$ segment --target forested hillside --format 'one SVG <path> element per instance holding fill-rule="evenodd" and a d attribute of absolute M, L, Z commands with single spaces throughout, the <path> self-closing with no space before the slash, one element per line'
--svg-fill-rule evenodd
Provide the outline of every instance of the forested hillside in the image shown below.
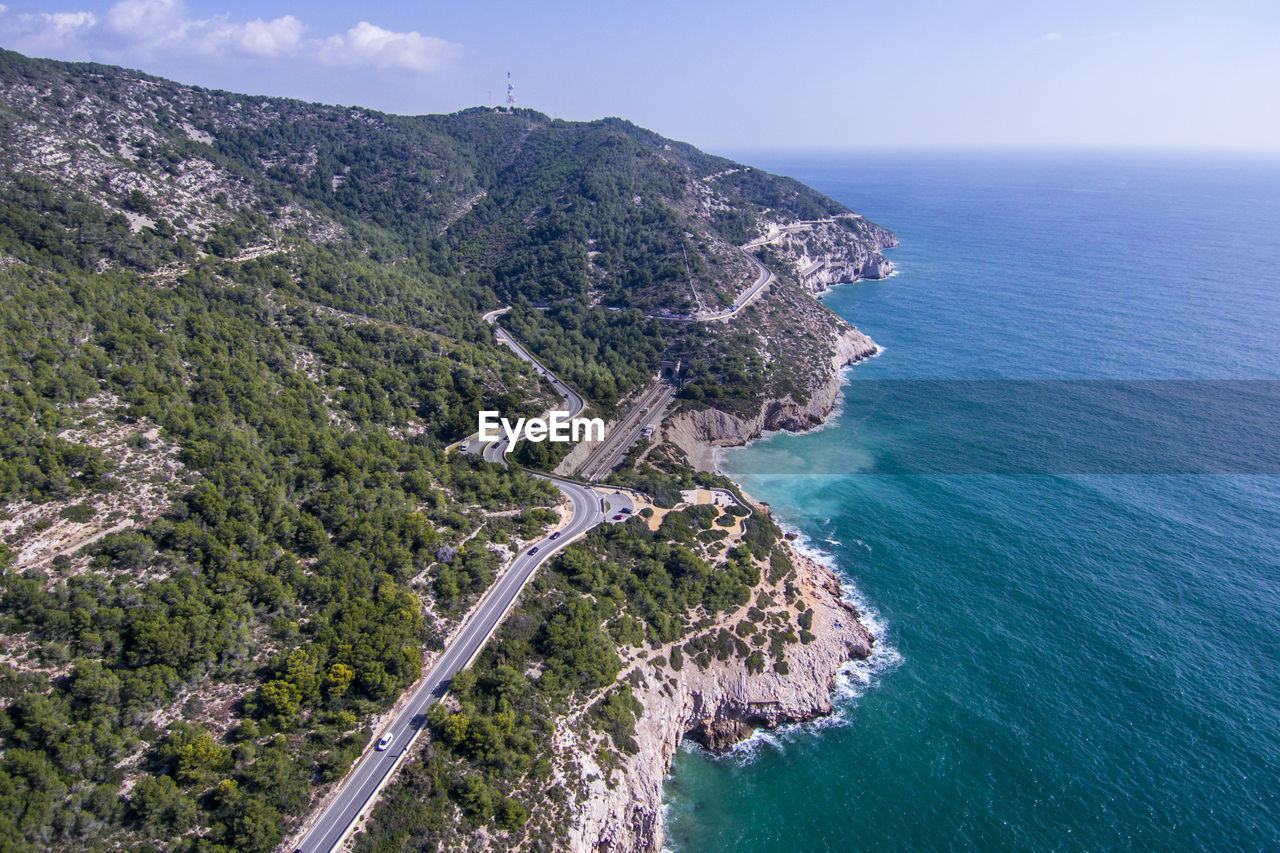
<path fill-rule="evenodd" d="M 693 298 L 722 307 L 756 274 L 735 246 L 755 235 L 760 218 L 815 219 L 844 209 L 798 183 L 735 165 L 615 119 L 571 124 L 528 111 L 411 117 L 203 90 L 112 67 L 33 60 L 0 50 L 0 794 L 0 849 L 271 850 L 367 743 L 373 715 L 386 709 L 513 552 L 548 526 L 558 494 L 543 482 L 444 449 L 473 429 L 478 408 L 534 415 L 556 398 L 534 373 L 495 342 L 480 313 L 507 303 L 520 337 L 603 410 L 647 380 L 665 355 L 703 353 L 689 394 L 742 403 L 768 393 L 801 393 L 803 361 L 761 356 L 747 330 L 705 331 L 652 316 L 687 312 Z M 546 768 L 548 720 L 614 677 L 618 647 L 683 638 L 703 615 L 746 603 L 777 533 L 761 520 L 731 550 L 709 520 L 672 515 L 663 529 L 598 537 L 567 555 L 499 647 L 458 690 L 474 727 L 433 719 L 445 753 L 411 784 L 431 786 L 425 823 L 396 827 L 403 838 L 437 837 L 455 818 L 521 831 Z M 624 747 L 629 703 L 622 687 L 591 717 Z M 552 673 L 535 689 L 501 684 L 526 664 Z M 688 477 L 670 469 L 649 475 L 667 492 Z M 597 578 L 584 554 L 597 554 L 612 567 Z M 533 736 L 512 729 L 518 713 Z"/>

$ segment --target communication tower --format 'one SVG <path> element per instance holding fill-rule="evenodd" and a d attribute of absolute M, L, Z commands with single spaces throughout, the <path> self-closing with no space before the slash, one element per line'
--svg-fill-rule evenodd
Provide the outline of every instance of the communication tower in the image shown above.
<path fill-rule="evenodd" d="M 506 107 L 508 112 L 513 112 L 516 104 L 515 95 L 515 89 L 510 71 L 507 74 L 507 84 Z"/>

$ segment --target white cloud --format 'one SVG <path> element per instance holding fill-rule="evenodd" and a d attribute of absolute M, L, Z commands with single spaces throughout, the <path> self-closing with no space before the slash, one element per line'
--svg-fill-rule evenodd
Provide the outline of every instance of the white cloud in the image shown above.
<path fill-rule="evenodd" d="M 1041 43 L 1061 41 L 1064 35 L 1060 32 L 1054 31 L 1045 33 L 1034 40 Z"/>
<path fill-rule="evenodd" d="M 268 20 L 233 21 L 228 14 L 201 18 L 191 17 L 183 0 L 120 0 L 100 20 L 90 12 L 48 13 L 14 15 L 0 4 L 0 43 L 22 52 L 66 58 L 87 58 L 129 64 L 164 57 L 198 56 L 216 60 L 244 57 L 269 60 L 296 57 L 335 66 L 354 68 L 368 67 L 425 73 L 439 70 L 452 62 L 461 50 L 456 44 L 417 32 L 394 32 L 363 20 L 345 32 L 325 37 L 306 38 L 306 24 L 291 14 Z"/>
<path fill-rule="evenodd" d="M 225 15 L 203 20 L 186 20 L 180 27 L 170 30 L 147 45 L 152 53 L 180 50 L 187 54 L 195 54 L 217 59 L 238 55 L 269 59 L 288 57 L 298 54 L 303 46 L 304 24 L 293 16 L 288 15 L 268 21 L 257 19 L 243 23 L 232 22 Z"/>
<path fill-rule="evenodd" d="M 7 7 L 0 6 L 0 35 L 4 35 L 4 42 L 24 52 L 53 52 L 73 50 L 83 34 L 93 29 L 97 23 L 96 17 L 90 12 L 9 14 Z"/>
<path fill-rule="evenodd" d="M 142 40 L 165 39 L 176 35 L 184 25 L 186 6 L 178 0 L 123 0 L 110 9 L 107 15 L 107 26 L 121 36 Z"/>
<path fill-rule="evenodd" d="M 287 15 L 268 21 L 259 19 L 246 23 L 240 27 L 236 37 L 240 51 L 248 54 L 265 57 L 291 56 L 297 52 L 302 42 L 302 35 L 305 28 L 301 21 L 291 15 Z"/>
<path fill-rule="evenodd" d="M 380 68 L 393 68 L 424 72 L 436 71 L 450 63 L 458 54 L 459 46 L 438 38 L 425 36 L 417 32 L 399 33 L 387 30 L 365 21 L 362 21 L 342 35 L 334 35 L 325 40 L 320 54 L 322 59 L 331 64 L 347 66 L 370 65 Z"/>
<path fill-rule="evenodd" d="M 54 33 L 60 36 L 65 36 L 73 34 L 81 30 L 93 27 L 96 23 L 96 17 L 91 12 L 73 12 L 71 13 L 41 13 L 30 17 L 47 24 Z"/>

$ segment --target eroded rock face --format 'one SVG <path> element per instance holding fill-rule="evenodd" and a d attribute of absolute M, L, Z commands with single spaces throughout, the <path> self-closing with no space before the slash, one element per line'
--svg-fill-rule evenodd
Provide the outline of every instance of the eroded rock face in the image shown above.
<path fill-rule="evenodd" d="M 732 715 L 715 716 L 698 722 L 687 732 L 687 736 L 693 738 L 706 749 L 713 752 L 723 752 L 750 736 L 757 727 L 768 726 L 767 720 L 754 718 L 749 722 L 744 717 L 743 709 L 726 709 L 717 710 L 731 711 Z"/>
<path fill-rule="evenodd" d="M 848 328 L 834 338 L 830 360 L 826 369 L 816 376 L 816 383 L 806 403 L 798 403 L 790 397 L 765 400 L 755 417 L 745 418 L 711 408 L 682 412 L 674 417 L 667 429 L 667 438 L 683 450 L 695 469 L 709 471 L 714 469 L 714 448 L 744 445 L 768 430 L 804 431 L 819 426 L 835 407 L 839 399 L 842 369 L 876 354 L 879 350 L 874 342 L 856 329 Z"/>
<path fill-rule="evenodd" d="M 595 750 L 586 749 L 567 725 L 557 728 L 558 752 L 572 757 L 586 789 L 569 804 L 573 819 L 567 845 L 573 851 L 649 852 L 663 849 L 662 803 L 664 782 L 679 744 L 688 736 L 712 752 L 726 752 L 758 730 L 832 714 L 832 697 L 840 670 L 850 661 L 870 657 L 875 641 L 854 607 L 843 598 L 840 580 L 831 569 L 801 555 L 789 545 L 799 591 L 798 611 L 812 609 L 811 638 L 786 646 L 784 667 L 775 667 L 771 659 L 762 671 L 750 671 L 744 658 L 685 660 L 678 670 L 670 662 L 670 646 L 652 654 L 661 663 L 635 666 L 641 677 L 632 692 L 643 708 L 635 727 L 636 754 L 621 756 L 618 768 L 600 767 Z M 830 329 L 828 355 L 815 359 L 806 401 L 800 403 L 791 396 L 764 399 L 755 415 L 746 417 L 710 407 L 678 413 L 666 426 L 666 438 L 684 451 L 695 469 L 715 470 L 714 448 L 746 444 L 768 430 L 802 431 L 821 425 L 839 402 L 842 370 L 880 351 L 868 337 L 833 315 L 816 326 Z M 850 215 L 823 221 L 779 226 L 766 224 L 761 243 L 793 263 L 805 289 L 814 294 L 836 283 L 888 276 L 893 267 L 878 251 L 898 243 L 890 232 L 858 216 Z M 726 614 L 712 630 L 734 627 L 741 614 Z"/>
<path fill-rule="evenodd" d="M 645 678 L 633 692 L 643 707 L 635 732 L 639 753 L 624 758 L 620 767 L 612 771 L 601 769 L 588 751 L 580 759 L 584 777 L 589 779 L 585 795 L 572 806 L 575 818 L 567 846 L 574 851 L 659 851 L 663 843 L 662 807 L 663 785 L 676 750 L 685 736 L 694 738 L 711 751 L 724 752 L 751 735 L 756 729 L 809 720 L 833 712 L 832 695 L 840 669 L 849 661 L 869 657 L 875 641 L 850 604 L 842 599 L 840 582 L 830 569 L 793 552 L 802 607 L 813 609 L 812 642 L 787 646 L 785 674 L 767 666 L 764 672 L 750 674 L 743 659 L 712 660 L 705 670 L 689 659 L 678 672 L 668 664 L 644 670 Z"/>
<path fill-rule="evenodd" d="M 893 271 L 893 267 L 892 263 L 882 256 L 878 255 L 870 257 L 859 271 L 860 277 L 864 279 L 881 279 L 886 277 Z"/>
<path fill-rule="evenodd" d="M 838 284 L 864 280 L 885 278 L 893 271 L 893 265 L 879 252 L 897 245 L 897 238 L 888 230 L 855 214 L 845 214 L 827 219 L 788 223 L 761 223 L 765 234 L 755 242 L 767 248 L 770 256 L 790 262 L 800 284 L 812 293 L 818 294 Z"/>

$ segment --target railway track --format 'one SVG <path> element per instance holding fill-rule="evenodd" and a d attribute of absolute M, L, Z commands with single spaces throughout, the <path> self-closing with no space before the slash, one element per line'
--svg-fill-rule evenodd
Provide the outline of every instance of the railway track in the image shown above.
<path fill-rule="evenodd" d="M 595 481 L 604 476 L 617 465 L 648 423 L 655 419 L 674 397 L 676 390 L 672 385 L 660 381 L 647 391 L 629 410 L 600 444 L 594 448 L 577 471 L 578 476 L 584 480 Z"/>

